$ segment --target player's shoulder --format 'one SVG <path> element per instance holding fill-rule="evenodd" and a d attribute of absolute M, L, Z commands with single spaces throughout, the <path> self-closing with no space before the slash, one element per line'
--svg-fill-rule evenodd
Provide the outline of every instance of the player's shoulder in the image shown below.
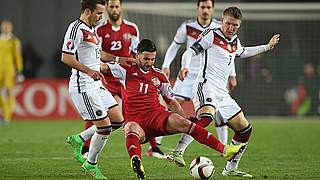
<path fill-rule="evenodd" d="M 133 22 L 129 21 L 125 19 L 123 19 L 123 23 L 127 26 L 133 28 L 138 29 L 137 25 Z"/>
<path fill-rule="evenodd" d="M 95 29 L 98 31 L 99 30 L 107 27 L 109 24 L 108 20 L 107 20 L 103 22 L 97 26 L 96 27 Z"/>
<path fill-rule="evenodd" d="M 222 22 L 220 20 L 213 18 L 210 26 L 212 28 L 217 28 L 221 26 L 222 24 Z"/>
<path fill-rule="evenodd" d="M 161 69 L 154 67 L 152 67 L 152 71 L 156 77 L 157 76 L 161 81 L 167 81 L 168 78 L 167 77 L 162 71 Z"/>
<path fill-rule="evenodd" d="M 195 19 L 188 19 L 184 21 L 181 23 L 181 26 L 189 26 L 197 23 L 197 20 Z"/>

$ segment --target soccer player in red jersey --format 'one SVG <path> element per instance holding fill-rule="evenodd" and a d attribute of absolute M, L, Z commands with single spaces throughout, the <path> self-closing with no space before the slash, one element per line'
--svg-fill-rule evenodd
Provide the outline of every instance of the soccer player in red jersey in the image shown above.
<path fill-rule="evenodd" d="M 118 64 L 106 64 L 101 67 L 102 73 L 110 69 L 113 75 L 121 79 L 124 84 L 126 93 L 124 104 L 125 112 L 125 123 L 124 130 L 126 141 L 126 147 L 131 160 L 131 165 L 134 171 L 137 175 L 138 179 L 144 179 L 145 174 L 141 159 L 141 143 L 147 142 L 154 137 L 174 134 L 179 133 L 185 133 L 191 135 L 194 139 L 203 144 L 222 153 L 227 160 L 231 159 L 243 149 L 244 144 L 236 145 L 224 145 L 219 141 L 208 131 L 201 127 L 203 119 L 197 120 L 190 118 L 193 120 L 186 119 L 184 111 L 179 104 L 173 97 L 173 92 L 169 81 L 166 75 L 154 67 L 156 52 L 155 44 L 150 40 L 144 39 L 137 45 L 137 50 L 136 63 L 132 63 L 132 65 L 123 67 Z M 160 105 L 159 98 L 160 93 L 172 112 L 167 111 L 164 106 Z"/>

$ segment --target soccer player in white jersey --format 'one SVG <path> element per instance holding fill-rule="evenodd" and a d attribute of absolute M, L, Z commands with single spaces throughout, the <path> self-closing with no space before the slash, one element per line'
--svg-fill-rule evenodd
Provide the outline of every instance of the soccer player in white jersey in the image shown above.
<path fill-rule="evenodd" d="M 208 114 L 213 116 L 218 108 L 220 118 L 216 118 L 215 120 L 217 124 L 227 124 L 235 133 L 232 140 L 232 144 L 246 143 L 247 145 L 252 129 L 252 127 L 245 117 L 240 107 L 230 96 L 226 87 L 229 75 L 234 64 L 234 60 L 236 57 L 245 58 L 253 56 L 264 52 L 273 49 L 279 41 L 280 34 L 273 35 L 268 44 L 251 47 L 243 47 L 240 42 L 236 34 L 236 33 L 240 26 L 242 17 L 241 11 L 236 7 L 228 7 L 223 13 L 221 28 L 213 29 L 209 29 L 202 33 L 194 44 L 183 53 L 182 60 L 182 66 L 179 75 L 180 80 L 184 80 L 188 74 L 192 57 L 198 55 L 202 57 L 200 65 L 200 71 L 193 89 L 194 95 L 192 99 L 198 116 L 201 120 L 209 117 L 202 117 L 201 114 Z M 253 177 L 253 176 L 245 172 L 238 170 L 238 164 L 244 152 L 242 150 L 232 161 L 228 161 L 222 173 L 223 176 L 230 176 Z"/>
<path fill-rule="evenodd" d="M 92 121 L 94 125 L 78 134 L 67 137 L 67 141 L 74 152 L 74 157 L 83 164 L 82 169 L 88 172 L 93 177 L 99 179 L 106 179 L 106 177 L 102 174 L 97 165 L 98 156 L 105 145 L 108 137 L 112 130 L 111 122 L 108 115 L 112 109 L 106 110 L 110 107 L 117 108 L 115 99 L 112 96 L 103 86 L 102 81 L 105 81 L 104 77 L 100 72 L 100 41 L 95 31 L 94 27 L 101 18 L 105 8 L 105 0 L 81 0 L 81 13 L 80 18 L 70 24 L 64 38 L 61 61 L 72 68 L 72 72 L 69 83 L 69 92 L 73 102 L 84 121 Z M 83 142 L 91 138 L 91 142 L 88 155 L 87 160 L 82 157 L 81 152 Z"/>
<path fill-rule="evenodd" d="M 166 53 L 164 61 L 162 66 L 162 70 L 169 78 L 170 72 L 170 65 L 177 53 L 182 44 L 186 43 L 186 46 L 189 47 L 195 42 L 200 34 L 206 29 L 211 28 L 209 29 L 217 28 L 221 26 L 221 22 L 213 18 L 214 0 L 197 0 L 197 19 L 186 20 L 186 21 L 182 23 L 178 29 L 173 41 L 169 47 Z M 200 64 L 201 56 L 193 56 L 190 66 L 189 73 L 184 81 L 179 80 L 178 77 L 175 83 L 174 88 L 175 98 L 181 105 L 187 101 L 190 101 L 192 97 L 192 91 L 193 85 L 200 70 Z M 184 166 L 185 162 L 183 158 L 183 155 L 187 147 L 194 139 L 190 136 L 185 134 L 181 139 L 175 150 L 168 154 L 167 157 L 168 160 L 173 161 L 179 166 Z M 218 138 L 223 144 L 227 144 L 228 136 L 227 126 L 224 124 L 220 125 L 216 125 L 216 129 Z M 230 75 L 230 85 L 231 90 L 236 82 L 235 75 L 236 77 L 235 68 Z"/>

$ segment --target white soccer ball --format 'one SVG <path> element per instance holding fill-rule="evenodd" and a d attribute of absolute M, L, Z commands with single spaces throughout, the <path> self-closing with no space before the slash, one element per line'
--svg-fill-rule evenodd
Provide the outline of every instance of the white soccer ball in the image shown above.
<path fill-rule="evenodd" d="M 201 157 L 198 157 L 196 158 L 191 162 L 190 167 L 190 173 L 194 178 L 199 179 L 208 179 L 214 174 L 215 170 L 213 162 L 208 158 L 199 156 Z"/>

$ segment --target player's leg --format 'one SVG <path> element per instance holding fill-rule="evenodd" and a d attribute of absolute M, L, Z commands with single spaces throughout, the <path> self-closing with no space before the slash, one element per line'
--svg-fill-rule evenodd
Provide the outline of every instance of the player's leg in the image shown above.
<path fill-rule="evenodd" d="M 165 158 L 165 156 L 161 149 L 160 150 L 161 143 L 163 136 L 161 136 L 154 138 L 150 139 L 149 143 L 150 145 L 147 150 L 145 154 L 147 155 L 145 156 L 151 157 L 155 157 L 160 159 Z M 160 102 L 164 107 L 168 107 L 167 106 L 164 100 L 160 96 Z"/>
<path fill-rule="evenodd" d="M 145 137 L 145 132 L 137 122 L 129 121 L 131 122 L 126 123 L 124 129 L 125 136 L 126 142 L 126 146 L 131 162 L 131 166 L 133 170 L 137 175 L 138 179 L 144 179 L 145 175 L 144 168 L 142 164 L 141 151 L 141 145 L 140 143 L 144 141 Z"/>
<path fill-rule="evenodd" d="M 108 116 L 103 100 L 100 98 L 101 94 L 98 90 L 91 90 L 93 91 L 78 93 L 70 93 L 75 106 L 79 112 L 83 119 L 93 121 L 94 125 L 80 133 L 75 135 L 69 136 L 67 141 L 71 146 L 74 152 L 75 157 L 81 162 L 85 159 L 81 159 L 81 151 L 83 142 L 91 138 L 91 143 L 89 148 L 88 157 L 82 165 L 82 169 L 89 173 L 93 177 L 97 178 L 106 179 L 105 178 L 100 171 L 97 164 L 99 154 L 104 147 L 107 141 L 108 136 L 112 130 L 111 123 Z M 109 94 L 105 93 L 105 96 L 109 96 Z M 112 98 L 111 94 L 109 98 Z"/>
<path fill-rule="evenodd" d="M 217 135 L 217 136 L 220 142 L 221 142 L 225 145 L 229 144 L 228 143 L 228 128 L 226 124 L 222 123 L 219 126 L 216 122 L 215 124 Z M 215 114 L 215 121 L 220 121 L 222 122 L 221 118 L 222 118 L 220 113 L 218 109 Z"/>
<path fill-rule="evenodd" d="M 243 143 L 245 144 L 245 146 L 244 150 L 240 153 L 232 160 L 228 161 L 222 173 L 222 175 L 227 176 L 234 176 L 249 177 L 253 177 L 252 175 L 245 172 L 239 170 L 238 167 L 240 161 L 245 151 L 252 131 L 252 127 L 250 123 L 248 122 L 244 116 L 243 112 L 239 112 L 236 116 L 229 120 L 227 124 L 230 128 L 234 130 L 235 134 L 234 135 L 231 144 L 235 145 Z"/>
<path fill-rule="evenodd" d="M 108 108 L 108 112 L 110 120 L 111 120 L 112 130 L 114 131 L 122 127 L 124 123 L 124 119 L 122 113 L 122 98 L 117 95 L 115 95 L 113 96 L 116 101 L 117 104 L 115 104 L 115 102 L 107 104 Z"/>
<path fill-rule="evenodd" d="M 157 138 L 152 138 L 149 142 L 150 146 L 148 148 L 146 152 L 146 155 L 150 157 L 155 157 L 160 159 L 165 158 L 164 154 L 159 147 L 161 143 L 161 141 L 159 145 L 158 143 L 156 139 Z"/>
<path fill-rule="evenodd" d="M 13 91 L 15 84 L 15 76 L 13 72 L 4 71 L 7 73 L 2 77 L 2 81 L 1 83 L 2 85 L 0 93 L 1 99 L 1 107 L 3 115 L 3 118 L 5 123 L 9 123 L 12 119 L 12 115 L 14 110 L 15 102 L 15 97 Z"/>
<path fill-rule="evenodd" d="M 82 153 L 82 154 L 85 159 L 87 158 L 87 153 L 88 155 L 91 139 L 91 138 L 87 140 L 86 140 L 83 145 L 81 153 Z M 94 125 L 91 121 L 86 121 L 85 124 L 84 130 L 85 128 L 85 130 L 88 129 Z"/>
<path fill-rule="evenodd" d="M 244 115 L 241 109 L 237 103 L 230 97 L 231 98 L 226 98 L 222 101 L 221 102 L 222 106 L 219 107 L 219 111 L 220 113 L 223 121 L 216 121 L 217 124 L 227 124 L 235 133 L 232 140 L 231 144 L 236 145 L 241 144 L 245 144 L 245 146 L 244 150 L 240 153 L 232 160 L 228 161 L 222 173 L 225 176 L 233 176 L 252 177 L 252 175 L 246 173 L 238 170 L 238 165 L 241 158 L 244 153 L 248 143 L 248 141 L 252 131 L 252 128 L 250 124 L 244 116 Z"/>
<path fill-rule="evenodd" d="M 202 127 L 197 124 L 202 121 L 201 120 L 194 123 L 187 119 L 186 119 L 175 113 L 172 113 L 168 118 L 166 126 L 166 131 L 170 134 L 181 133 L 185 133 L 190 135 L 197 141 L 202 144 L 206 145 L 211 148 L 221 153 L 223 153 L 224 157 L 228 160 L 232 159 L 236 155 L 244 148 L 244 144 L 234 145 L 223 145 L 220 141 L 215 138 L 216 137 Z"/>
<path fill-rule="evenodd" d="M 176 146 L 175 150 L 171 152 L 167 155 L 167 159 L 170 161 L 175 162 L 178 166 L 182 167 L 185 166 L 185 161 L 184 163 L 183 155 L 185 151 L 188 146 L 193 140 L 192 136 L 188 134 L 183 134 L 181 138 Z M 191 121 L 196 123 L 201 127 L 207 127 L 213 120 L 213 115 L 211 115 L 215 113 L 215 109 L 213 105 L 207 104 L 208 105 L 204 105 L 197 110 L 197 116 L 200 118 L 190 118 Z"/>

